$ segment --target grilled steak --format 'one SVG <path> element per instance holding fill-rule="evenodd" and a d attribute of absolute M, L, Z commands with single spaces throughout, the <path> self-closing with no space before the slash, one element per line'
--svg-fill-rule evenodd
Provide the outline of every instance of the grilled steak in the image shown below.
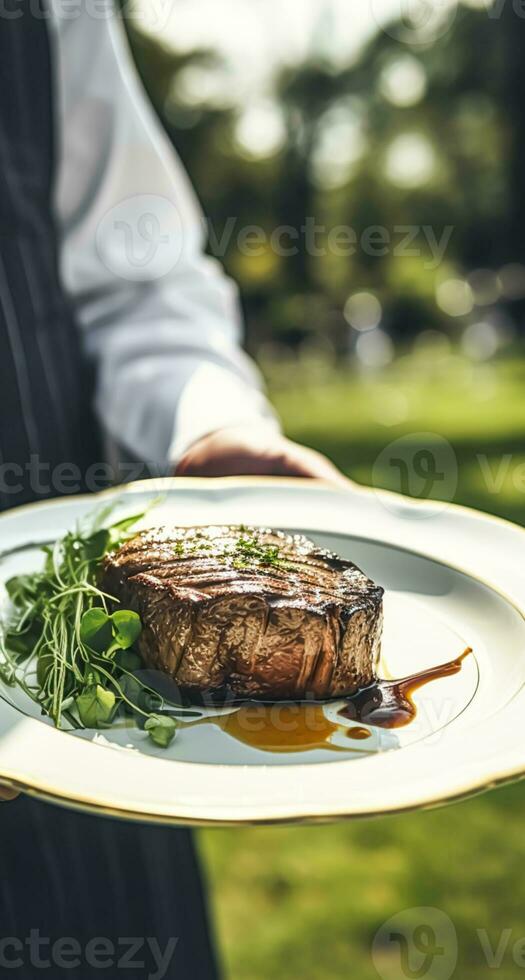
<path fill-rule="evenodd" d="M 197 691 L 229 690 L 240 697 L 274 699 L 326 698 L 351 694 L 373 681 L 380 650 L 383 589 L 372 582 L 354 564 L 318 547 L 302 536 L 289 536 L 276 531 L 230 526 L 155 529 L 140 533 L 106 559 L 103 588 L 141 616 L 144 628 L 138 645 L 146 663 L 171 675 L 181 688 Z"/>

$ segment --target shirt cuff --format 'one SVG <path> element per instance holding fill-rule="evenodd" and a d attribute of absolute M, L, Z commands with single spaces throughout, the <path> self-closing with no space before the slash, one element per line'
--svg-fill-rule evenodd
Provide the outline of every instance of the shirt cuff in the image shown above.
<path fill-rule="evenodd" d="M 187 382 L 179 400 L 176 421 L 168 455 L 170 466 L 175 467 L 188 449 L 201 438 L 221 429 L 242 426 L 259 429 L 263 428 L 276 434 L 281 432 L 280 424 L 268 401 L 261 391 L 252 387 L 237 375 L 218 365 L 208 363 L 200 365 Z"/>

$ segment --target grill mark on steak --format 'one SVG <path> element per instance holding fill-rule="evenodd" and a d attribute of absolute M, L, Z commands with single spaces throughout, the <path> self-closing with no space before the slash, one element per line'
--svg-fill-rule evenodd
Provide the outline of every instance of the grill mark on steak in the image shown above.
<path fill-rule="evenodd" d="M 351 694 L 374 681 L 381 640 L 383 592 L 352 563 L 318 547 L 304 537 L 263 529 L 214 526 L 205 528 L 167 529 L 142 532 L 105 560 L 103 588 L 141 616 L 144 626 L 138 645 L 147 664 L 169 673 L 182 688 L 201 692 L 228 688 L 240 697 L 289 698 L 325 698 Z M 279 548 L 276 554 L 261 550 L 261 561 L 248 550 L 226 555 L 243 538 L 267 548 Z M 248 567 L 234 567 L 240 553 Z M 274 557 L 265 564 L 260 562 L 270 554 Z"/>
<path fill-rule="evenodd" d="M 287 580 L 285 576 L 279 577 L 270 573 L 263 579 L 259 576 L 238 573 L 234 574 L 218 571 L 214 575 L 212 568 L 204 574 L 197 571 L 193 574 L 178 580 L 178 582 L 210 595 L 218 594 L 225 589 L 230 588 L 233 593 L 240 594 L 257 590 L 263 590 L 268 593 L 272 592 L 276 598 L 280 595 L 292 595 L 297 587 L 297 580 Z M 302 600 L 321 601 L 328 603 L 340 601 L 340 594 L 329 590 L 320 583 L 303 579 L 300 582 L 302 594 Z M 171 572 L 151 570 L 161 580 L 172 580 Z"/>
<path fill-rule="evenodd" d="M 311 563 L 304 561 L 298 562 L 291 556 L 286 555 L 287 569 L 271 568 L 262 570 L 246 569 L 233 569 L 219 564 L 208 556 L 198 556 L 184 557 L 163 562 L 156 559 L 149 564 L 149 571 L 160 579 L 168 578 L 177 580 L 209 593 L 219 590 L 225 584 L 233 581 L 237 586 L 236 591 L 251 590 L 260 585 L 267 591 L 274 586 L 276 594 L 280 592 L 290 594 L 297 586 L 297 576 L 300 576 L 303 597 L 313 594 L 318 599 L 322 596 L 325 601 L 339 601 L 341 594 L 340 582 L 338 587 L 333 584 L 337 577 L 332 571 L 327 575 L 322 575 L 323 567 L 319 558 L 320 571 L 316 573 L 310 567 Z M 356 589 L 356 593 L 362 601 L 362 589 Z M 345 579 L 345 584 L 351 588 L 351 579 Z"/>

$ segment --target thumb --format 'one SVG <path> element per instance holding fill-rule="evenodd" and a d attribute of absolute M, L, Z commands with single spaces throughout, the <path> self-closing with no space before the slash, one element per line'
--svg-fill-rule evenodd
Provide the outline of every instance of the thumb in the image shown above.
<path fill-rule="evenodd" d="M 9 801 L 15 799 L 19 795 L 19 791 L 6 786 L 0 783 L 0 801 Z"/>

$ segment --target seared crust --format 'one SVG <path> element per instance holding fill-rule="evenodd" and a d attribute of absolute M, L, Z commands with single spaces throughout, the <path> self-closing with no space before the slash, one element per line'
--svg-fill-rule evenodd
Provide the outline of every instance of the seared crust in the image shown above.
<path fill-rule="evenodd" d="M 211 526 L 192 528 L 164 528 L 142 532 L 105 560 L 103 588 L 141 616 L 144 628 L 138 644 L 145 662 L 171 675 L 182 688 L 201 692 L 228 689 L 239 697 L 272 699 L 327 698 L 351 694 L 373 682 L 380 651 L 383 591 L 350 562 L 319 548 L 303 536 L 290 536 L 278 531 L 230 526 Z M 267 549 L 278 549 L 278 560 L 262 563 L 248 556 L 239 562 L 237 544 L 248 535 Z"/>

